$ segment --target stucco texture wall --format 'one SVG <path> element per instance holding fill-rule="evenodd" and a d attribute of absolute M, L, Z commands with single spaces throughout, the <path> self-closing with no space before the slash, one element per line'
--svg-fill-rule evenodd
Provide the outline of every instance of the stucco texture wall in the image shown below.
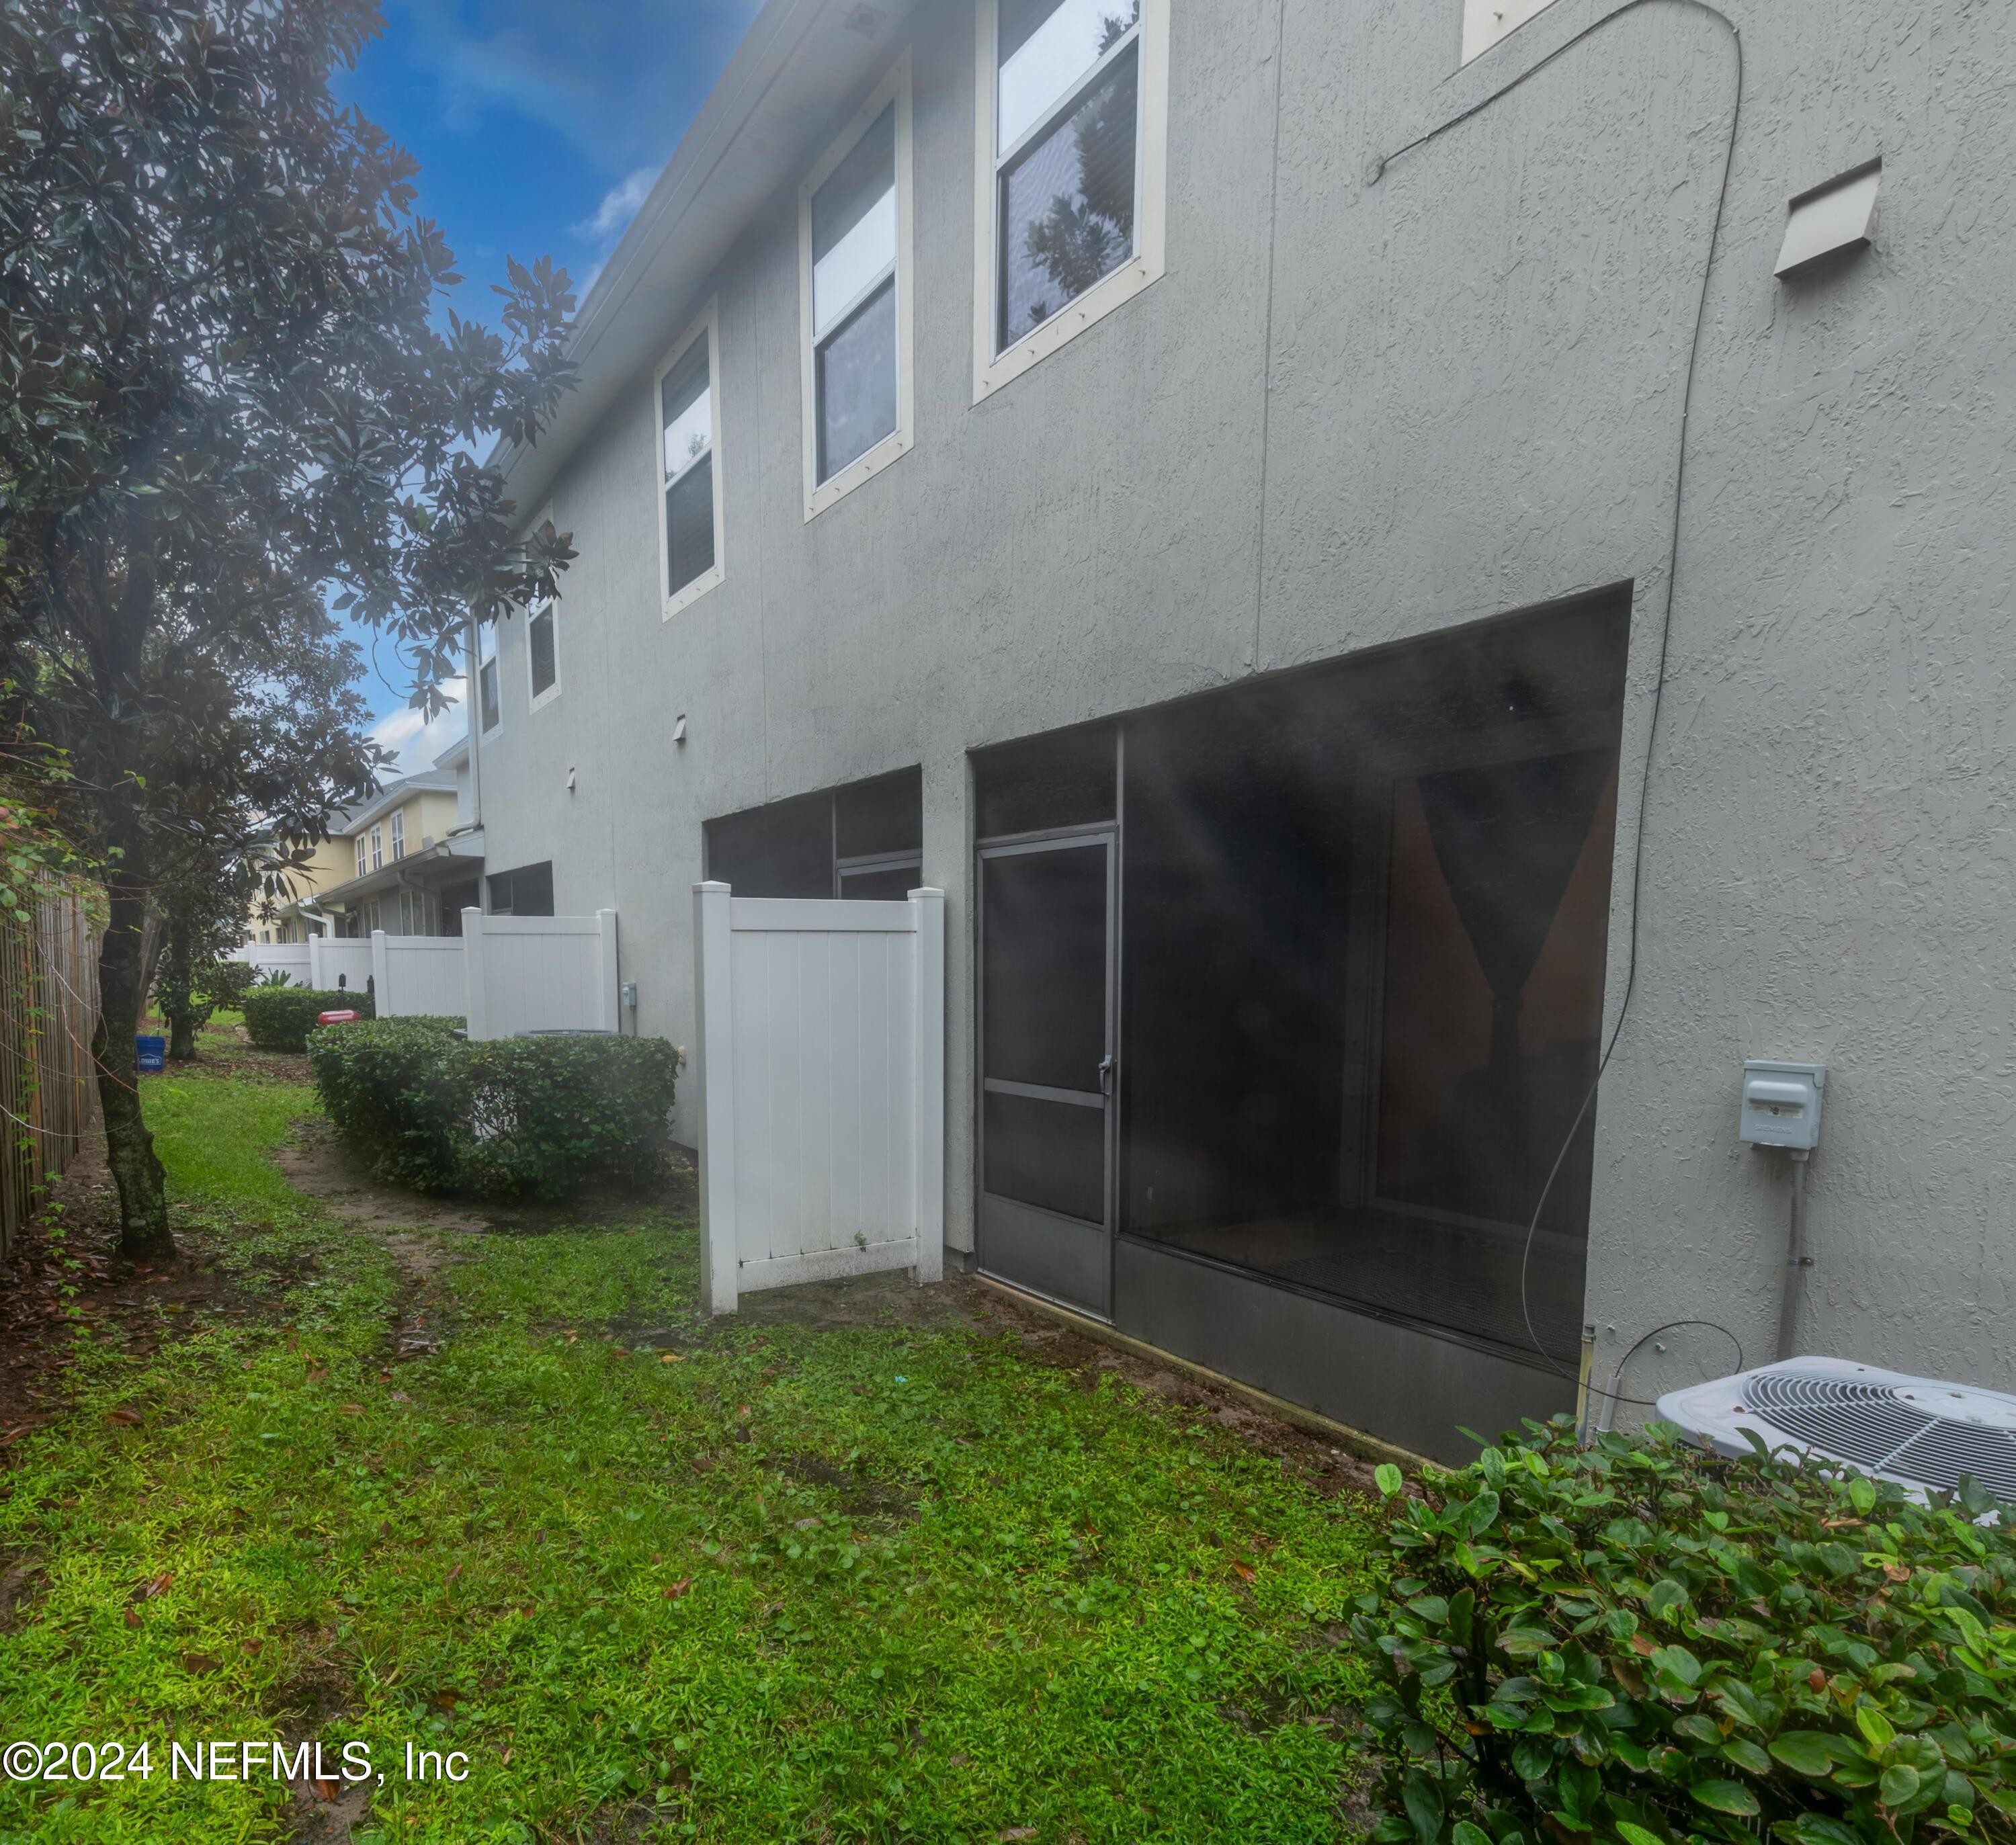
<path fill-rule="evenodd" d="M 562 604 L 560 697 L 528 714 L 522 622 L 502 636 L 505 725 L 483 752 L 489 868 L 551 858 L 562 911 L 616 905 L 641 1029 L 691 1042 L 690 910 L 704 818 L 916 762 L 925 775 L 925 880 L 949 892 L 950 1240 L 970 1247 L 972 1221 L 970 749 L 1623 581 L 1635 587 L 1606 1030 L 1625 989 L 1640 789 L 1661 641 L 1686 368 L 1735 95 L 1731 34 L 1687 0 L 1640 4 L 1473 120 L 1367 178 L 1372 160 L 1481 100 L 1616 5 L 1564 0 L 1459 69 L 1460 0 L 1175 0 L 1167 276 L 979 407 L 971 401 L 973 22 L 964 0 L 940 0 L 915 25 L 917 438 L 913 451 L 808 524 L 802 520 L 796 193 L 779 196 L 720 272 L 662 308 L 667 347 L 710 295 L 720 302 L 725 582 L 668 622 L 660 619 L 651 381 L 642 376 L 558 480 L 553 515 L 579 549 Z M 1697 360 L 1663 701 L 1649 753 L 1636 987 L 1600 1099 L 1589 1296 L 1601 1376 L 1658 1320 L 1698 1316 L 1728 1326 L 1752 1361 L 1769 1355 L 1784 1253 L 1784 1163 L 1734 1139 L 1742 1059 L 1823 1056 L 1831 1065 L 1824 1145 L 1812 1164 L 1809 1349 L 2015 1387 L 2011 862 L 2011 428 L 2016 49 L 1994 0 L 1853 0 L 1809 9 L 1731 0 L 1748 83 Z M 1771 275 L 1789 196 L 1878 152 L 1885 162 L 1874 250 L 1797 286 Z M 1726 1339 L 1681 1331 L 1626 1375 L 1633 1397 L 1727 1366 Z"/>

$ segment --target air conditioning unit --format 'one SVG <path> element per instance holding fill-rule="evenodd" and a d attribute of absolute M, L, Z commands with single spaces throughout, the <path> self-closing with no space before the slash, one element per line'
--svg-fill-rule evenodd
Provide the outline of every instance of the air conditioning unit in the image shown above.
<path fill-rule="evenodd" d="M 2000 1498 L 2016 1502 L 2016 1397 L 1956 1383 L 1916 1377 L 1838 1359 L 1804 1356 L 1664 1394 L 1658 1399 L 1658 1415 L 1702 1445 L 1734 1458 L 1751 1452 L 1743 1431 L 1751 1430 L 1772 1450 L 1787 1445 L 1919 1490 L 1953 1490 L 1964 1475 Z"/>

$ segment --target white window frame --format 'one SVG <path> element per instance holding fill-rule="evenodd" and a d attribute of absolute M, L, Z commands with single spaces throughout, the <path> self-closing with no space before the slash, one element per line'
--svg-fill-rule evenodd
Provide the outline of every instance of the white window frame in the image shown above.
<path fill-rule="evenodd" d="M 560 657 L 558 613 L 559 598 L 557 595 L 543 602 L 532 601 L 524 607 L 526 641 L 525 649 L 528 713 L 535 712 L 560 696 L 562 681 Z M 554 678 L 552 684 L 542 692 L 535 689 L 533 680 L 533 651 L 530 634 L 533 620 L 541 613 L 549 614 L 553 624 Z M 549 504 L 531 525 L 533 530 L 553 521 L 553 507 Z"/>
<path fill-rule="evenodd" d="M 907 49 L 801 185 L 799 210 L 802 446 L 806 523 L 907 452 L 913 444 L 914 391 L 912 75 L 910 54 Z M 895 107 L 895 171 L 896 199 L 896 426 L 891 433 L 823 484 L 818 479 L 818 405 L 812 281 L 812 203 L 815 194 L 887 107 Z M 879 275 L 862 298 L 887 279 Z"/>
<path fill-rule="evenodd" d="M 1460 62 L 1464 65 L 1478 57 L 1552 5 L 1553 0 L 1464 0 Z"/>
<path fill-rule="evenodd" d="M 397 863 L 405 857 L 405 812 L 403 808 L 394 811 L 390 818 L 390 840 L 392 861 Z"/>
<path fill-rule="evenodd" d="M 485 740 L 499 734 L 502 728 L 503 706 L 502 691 L 501 636 L 495 620 L 478 624 L 475 657 L 472 669 L 472 686 L 474 699 L 476 721 Z M 483 724 L 482 674 L 485 664 L 497 664 L 497 692 L 495 722 Z M 490 649 L 487 659 L 483 650 L 487 646 Z"/>
<path fill-rule="evenodd" d="M 1139 57 L 1136 207 L 1136 250 L 1134 257 L 1012 345 L 997 351 L 995 343 L 999 256 L 997 214 L 999 171 L 1057 119 L 1053 110 L 1004 155 L 996 155 L 998 9 L 996 0 L 977 0 L 974 404 L 984 402 L 1032 366 L 1159 280 L 1165 272 L 1170 0 L 1140 0 L 1140 17 L 1133 31 Z M 1123 53 L 1124 41 L 1105 55 L 1102 67 Z M 1089 72 L 1071 95 L 1079 95 L 1092 78 Z"/>
<path fill-rule="evenodd" d="M 365 833 L 361 830 L 355 837 L 356 868 L 356 876 L 361 879 L 368 874 L 368 847 Z"/>
<path fill-rule="evenodd" d="M 650 426 L 653 473 L 663 620 L 669 620 L 725 581 L 724 473 L 722 448 L 722 402 L 721 348 L 717 300 L 711 300 L 699 315 L 683 330 L 652 374 Z M 708 340 L 714 565 L 675 594 L 668 590 L 670 577 L 669 535 L 666 527 L 662 382 L 699 338 Z"/>
<path fill-rule="evenodd" d="M 373 822 L 369 829 L 370 847 L 370 868 L 374 872 L 382 869 L 383 863 L 383 842 L 382 823 Z"/>

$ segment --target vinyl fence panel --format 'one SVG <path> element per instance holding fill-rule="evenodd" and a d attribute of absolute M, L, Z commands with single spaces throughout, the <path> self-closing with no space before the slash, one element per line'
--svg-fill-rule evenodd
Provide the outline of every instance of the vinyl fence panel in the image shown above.
<path fill-rule="evenodd" d="M 311 986 L 319 991 L 343 990 L 362 993 L 373 972 L 371 943 L 362 939 L 318 936 L 310 939 Z"/>
<path fill-rule="evenodd" d="M 295 943 L 244 944 L 233 952 L 233 958 L 257 968 L 263 975 L 279 969 L 286 973 L 290 984 L 306 987 L 312 985 L 311 942 Z"/>
<path fill-rule="evenodd" d="M 614 1032 L 619 1029 L 617 912 L 604 909 L 588 918 L 491 916 L 470 908 L 463 912 L 466 1014 L 471 1040 L 499 1038 L 538 1030 L 595 1030 Z"/>
<path fill-rule="evenodd" d="M 366 948 L 370 960 L 376 1014 L 380 1018 L 424 1016 L 452 1016 L 463 1013 L 466 1002 L 465 957 L 466 938 L 392 935 L 375 930 Z"/>
<path fill-rule="evenodd" d="M 708 883 L 695 887 L 704 1288 L 712 1312 L 734 1311 L 740 1293 L 832 1276 L 905 1268 L 932 1282 L 942 1272 L 945 985 L 942 892 L 920 889 L 905 902 L 736 899 L 728 885 Z"/>

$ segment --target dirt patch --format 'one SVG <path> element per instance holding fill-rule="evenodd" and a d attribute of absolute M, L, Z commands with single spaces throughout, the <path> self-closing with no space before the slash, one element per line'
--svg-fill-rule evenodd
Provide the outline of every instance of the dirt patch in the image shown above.
<path fill-rule="evenodd" d="M 920 1288 L 905 1271 L 889 1271 L 761 1291 L 740 1297 L 739 1316 L 747 1322 L 756 1324 L 795 1324 L 817 1330 L 837 1330 L 851 1327 L 974 1322 L 970 1289 L 956 1279 Z"/>
<path fill-rule="evenodd" d="M 337 1141 L 326 1121 L 309 1119 L 298 1124 L 292 1138 L 275 1156 L 280 1171 L 296 1189 L 322 1201 L 336 1217 L 364 1227 L 393 1232 L 418 1230 L 482 1233 L 493 1228 L 491 1214 L 461 1202 L 431 1199 L 402 1188 L 390 1187 L 373 1178 L 367 1168 Z M 451 1260 L 423 1236 L 393 1235 L 387 1243 L 409 1272 L 423 1277 Z"/>

